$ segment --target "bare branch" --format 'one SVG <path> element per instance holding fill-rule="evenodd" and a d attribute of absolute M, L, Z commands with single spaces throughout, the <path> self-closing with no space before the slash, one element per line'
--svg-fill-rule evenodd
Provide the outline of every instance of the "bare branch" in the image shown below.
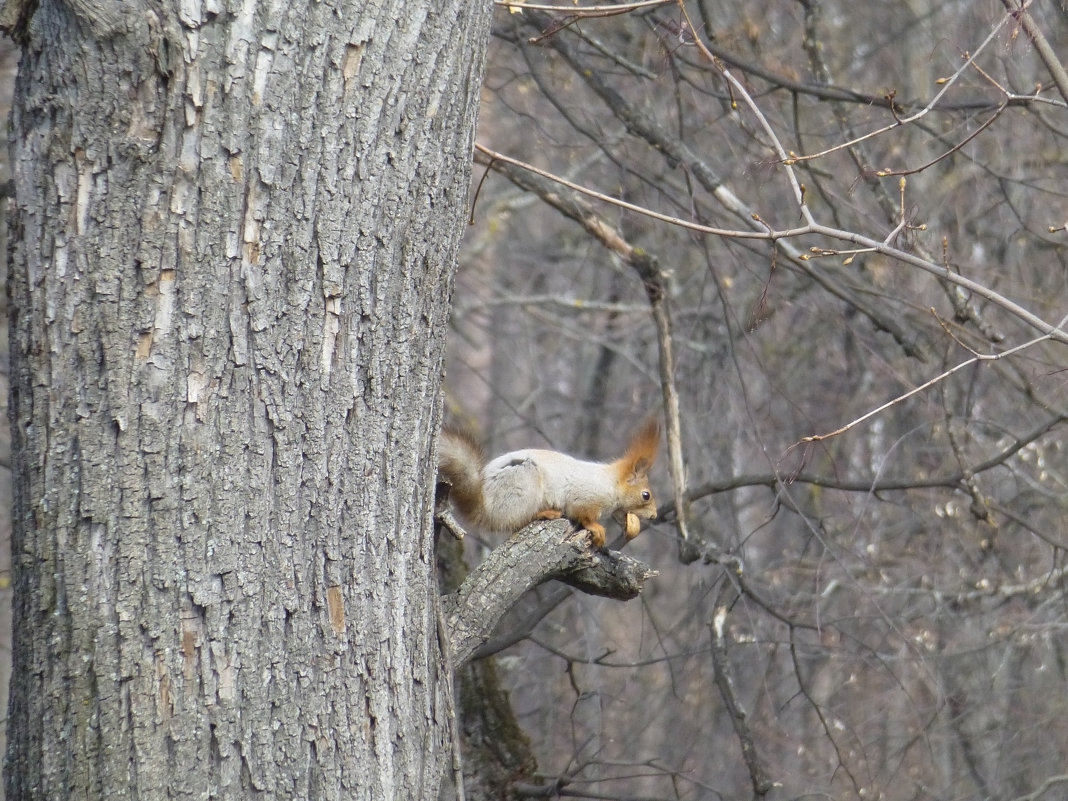
<path fill-rule="evenodd" d="M 758 797 L 764 797 L 774 786 L 768 775 L 767 769 L 756 750 L 756 743 L 748 723 L 747 714 L 738 696 L 731 668 L 725 629 L 727 613 L 727 607 L 721 603 L 716 607 L 713 618 L 709 625 L 712 638 L 712 647 L 711 651 L 714 668 L 714 678 L 740 743 L 743 757 L 748 769 L 754 793 Z"/>
<path fill-rule="evenodd" d="M 1011 801 L 1038 801 L 1043 798 L 1050 789 L 1061 784 L 1068 784 L 1068 774 L 1061 774 L 1048 777 L 1041 785 L 1032 792 L 1012 799 Z"/>
<path fill-rule="evenodd" d="M 828 238 L 857 244 L 869 252 L 880 254 L 918 268 L 965 290 L 980 296 L 1007 311 L 1032 327 L 1040 331 L 1053 341 L 1068 344 L 1068 334 L 1058 325 L 1050 324 L 1017 303 L 986 285 L 968 278 L 948 268 L 882 241 L 873 239 L 858 233 L 816 223 L 789 229 L 771 230 L 765 225 L 760 225 L 758 230 L 723 229 L 703 225 L 660 213 L 604 194 L 559 177 L 539 168 L 476 144 L 476 149 L 495 160 L 521 167 L 583 194 L 625 209 L 696 232 L 731 238 L 769 240 L 781 246 L 783 240 L 809 234 L 818 234 Z M 809 256 L 798 253 L 795 248 L 793 255 L 804 262 Z"/>
<path fill-rule="evenodd" d="M 1013 18 L 1019 22 L 1034 44 L 1036 51 L 1049 71 L 1062 98 L 1068 103 L 1068 72 L 1057 56 L 1056 52 L 1045 37 L 1041 30 L 1037 25 L 1027 9 L 1030 4 L 1029 0 L 1023 0 L 1018 3 L 1013 0 L 1001 0 L 1003 4 Z"/>

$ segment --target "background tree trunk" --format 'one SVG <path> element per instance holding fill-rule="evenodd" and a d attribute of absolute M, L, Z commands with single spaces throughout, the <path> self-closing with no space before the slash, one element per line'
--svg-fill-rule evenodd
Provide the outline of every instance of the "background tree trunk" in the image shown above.
<path fill-rule="evenodd" d="M 434 613 L 429 444 L 435 429 L 452 272 L 465 217 L 469 158 L 491 5 L 465 2 L 257 4 L 65 4 L 43 0 L 12 25 L 25 46 L 13 111 L 12 310 L 14 469 L 14 673 L 6 780 L 8 798 L 435 798 L 450 747 L 445 678 Z"/>

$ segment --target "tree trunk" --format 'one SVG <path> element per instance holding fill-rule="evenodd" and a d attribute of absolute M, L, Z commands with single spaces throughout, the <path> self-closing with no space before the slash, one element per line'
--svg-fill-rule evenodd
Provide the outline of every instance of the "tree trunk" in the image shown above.
<path fill-rule="evenodd" d="M 454 262 L 465 219 L 470 149 L 491 5 L 460 0 L 363 3 L 132 3 L 40 0 L 6 21 L 24 46 L 12 122 L 12 415 L 14 434 L 14 666 L 6 779 L 7 798 L 435 798 L 451 747 L 446 678 L 436 625 L 430 519 L 433 487 L 430 445 L 438 420 L 441 366 Z"/>

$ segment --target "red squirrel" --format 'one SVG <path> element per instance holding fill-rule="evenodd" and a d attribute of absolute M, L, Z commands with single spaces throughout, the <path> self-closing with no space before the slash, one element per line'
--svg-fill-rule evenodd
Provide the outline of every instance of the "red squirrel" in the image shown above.
<path fill-rule="evenodd" d="M 651 418 L 632 437 L 622 457 L 607 463 L 584 461 L 560 452 L 542 449 L 524 449 L 503 454 L 488 462 L 482 449 L 468 433 L 450 427 L 442 430 L 438 448 L 438 474 L 451 485 L 450 497 L 458 511 L 474 525 L 488 531 L 512 533 L 538 519 L 568 518 L 590 532 L 593 547 L 603 548 L 606 540 L 606 529 L 599 521 L 604 514 L 625 515 L 624 532 L 628 540 L 638 535 L 639 518 L 655 518 L 657 510 L 647 475 L 656 457 L 660 436 L 660 425 Z"/>

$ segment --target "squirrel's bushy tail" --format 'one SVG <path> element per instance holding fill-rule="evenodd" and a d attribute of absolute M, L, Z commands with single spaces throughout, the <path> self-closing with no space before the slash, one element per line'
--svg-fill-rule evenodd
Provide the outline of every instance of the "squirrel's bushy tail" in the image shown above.
<path fill-rule="evenodd" d="M 448 481 L 451 486 L 450 497 L 454 506 L 462 515 L 475 522 L 481 520 L 483 511 L 482 469 L 486 461 L 484 451 L 478 443 L 467 431 L 451 428 L 443 428 L 438 445 L 438 475 Z"/>

